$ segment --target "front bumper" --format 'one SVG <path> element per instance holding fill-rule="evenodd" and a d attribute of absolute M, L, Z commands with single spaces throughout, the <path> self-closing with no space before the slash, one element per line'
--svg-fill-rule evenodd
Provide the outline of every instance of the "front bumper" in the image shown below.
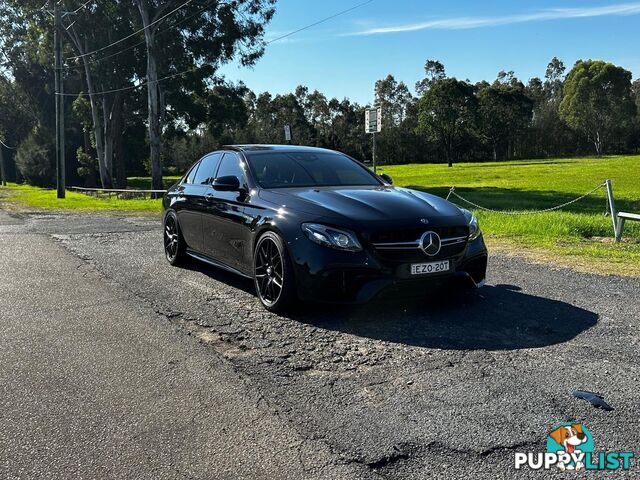
<path fill-rule="evenodd" d="M 472 287 L 481 287 L 484 283 L 486 274 L 488 254 L 482 235 L 473 241 L 468 243 L 462 254 L 449 259 L 453 265 L 449 272 L 424 276 L 410 276 L 409 271 L 409 263 L 401 263 L 385 261 L 373 250 L 366 249 L 360 252 L 345 252 L 317 245 L 303 235 L 288 244 L 296 276 L 297 290 L 298 295 L 302 300 L 353 304 L 364 303 L 378 296 L 411 296 L 424 294 L 428 290 L 439 286 L 462 283 Z M 433 261 L 425 256 L 422 262 Z"/>

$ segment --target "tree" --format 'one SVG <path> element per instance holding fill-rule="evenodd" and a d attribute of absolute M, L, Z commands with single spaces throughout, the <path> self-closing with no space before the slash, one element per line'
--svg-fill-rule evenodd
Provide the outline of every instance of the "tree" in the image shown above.
<path fill-rule="evenodd" d="M 570 126 L 583 132 L 595 148 L 596 155 L 601 156 L 613 134 L 628 128 L 636 110 L 631 89 L 631 72 L 604 61 L 579 60 L 567 76 L 564 87 L 564 96 L 560 106 L 560 115 Z"/>
<path fill-rule="evenodd" d="M 232 2 L 218 1 L 209 2 L 205 8 L 195 3 L 185 4 L 184 0 L 133 0 L 142 23 L 146 48 L 147 66 L 146 71 L 150 160 L 153 189 L 162 189 L 162 174 L 160 160 L 160 140 L 164 124 L 168 92 L 176 91 L 179 97 L 181 90 L 192 88 L 201 91 L 207 79 L 211 78 L 219 66 L 234 58 L 239 58 L 243 66 L 252 65 L 263 54 L 265 45 L 263 41 L 264 27 L 273 17 L 275 0 L 236 0 Z M 165 89 L 165 85 L 159 82 L 161 70 L 165 77 L 173 75 L 179 78 L 180 84 L 174 84 L 175 89 Z M 162 28 L 165 32 L 162 43 L 157 42 L 158 32 Z M 160 20 L 170 15 L 172 22 L 168 25 Z"/>
<path fill-rule="evenodd" d="M 55 177 L 55 170 L 52 159 L 55 158 L 54 151 L 54 146 L 51 142 L 52 136 L 50 132 L 45 132 L 37 126 L 20 145 L 16 155 L 16 163 L 27 182 L 33 185 L 44 187 L 53 184 Z"/>
<path fill-rule="evenodd" d="M 513 72 L 505 74 L 501 72 L 495 82 L 491 85 L 480 85 L 477 95 L 479 103 L 480 131 L 485 140 L 489 142 L 494 160 L 498 159 L 498 148 L 506 142 L 507 157 L 515 156 L 515 145 L 530 123 L 532 115 L 532 102 L 525 93 L 523 85 L 513 76 Z"/>
<path fill-rule="evenodd" d="M 404 81 L 398 82 L 391 74 L 375 83 L 375 104 L 382 107 L 383 117 L 383 125 L 381 133 L 377 135 L 378 145 L 378 157 L 382 160 L 378 163 L 402 163 L 406 156 L 403 152 L 406 150 L 407 136 L 415 138 L 415 129 L 407 129 L 405 124 L 412 105 L 415 101 Z"/>
<path fill-rule="evenodd" d="M 139 57 L 134 50 L 128 49 L 116 55 L 107 55 L 108 51 L 100 54 L 105 58 L 96 58 L 91 53 L 121 38 L 132 35 L 134 26 L 130 20 L 129 10 L 124 2 L 110 2 L 85 6 L 69 19 L 64 29 L 75 51 L 74 59 L 84 75 L 86 90 L 89 100 L 93 132 L 93 138 L 101 184 L 103 188 L 113 188 L 114 154 L 118 149 L 118 143 L 123 131 L 123 110 L 126 92 L 133 84 L 135 73 L 140 67 Z M 124 165 L 120 165 L 119 187 L 126 187 L 126 175 L 122 171 Z M 96 15 L 105 16 L 106 22 L 95 22 Z M 62 3 L 70 10 L 75 10 L 71 4 Z M 89 160 L 83 156 L 79 163 L 85 163 Z M 83 155 L 88 155 L 87 151 L 83 151 Z"/>
<path fill-rule="evenodd" d="M 448 165 L 452 167 L 459 145 L 472 134 L 476 127 L 478 104 L 473 87 L 466 82 L 451 78 L 435 81 L 419 101 L 418 132 L 425 134 L 429 139 L 438 143 L 444 151 Z"/>
<path fill-rule="evenodd" d="M 93 3 L 89 1 L 80 8 L 76 2 L 64 0 L 58 2 L 62 11 L 74 11 L 73 15 L 64 15 L 64 31 L 70 41 L 65 43 L 63 55 L 68 61 L 63 70 L 65 92 L 79 92 L 82 96 L 88 94 L 91 116 L 89 125 L 103 187 L 112 187 L 113 153 L 121 137 L 123 120 L 122 107 L 126 97 L 119 92 L 109 95 L 96 92 L 131 86 L 135 70 L 136 54 L 131 48 L 121 54 L 99 59 L 86 54 L 130 33 L 132 28 L 122 2 Z M 39 0 L 8 0 L 0 6 L 0 29 L 5 57 L 10 59 L 12 73 L 26 92 L 34 90 L 34 99 L 44 95 L 43 103 L 47 106 L 37 108 L 42 114 L 38 123 L 45 127 L 41 132 L 54 131 L 51 95 L 53 95 L 51 49 L 54 25 L 51 18 Z M 81 135 L 72 128 L 67 128 L 67 151 L 72 153 L 78 149 L 73 145 Z M 65 110 L 69 112 L 73 98 L 65 97 Z M 32 77 L 37 71 L 41 71 L 42 80 Z M 66 170 L 73 179 L 74 167 Z M 106 21 L 96 22 L 96 17 L 106 17 Z M 20 71 L 29 72 L 28 76 L 19 75 Z"/>
<path fill-rule="evenodd" d="M 433 83 L 446 78 L 445 68 L 443 64 L 436 60 L 428 59 L 425 63 L 424 69 L 425 71 L 425 78 L 417 82 L 415 86 L 416 92 L 420 95 L 425 93 Z"/>
<path fill-rule="evenodd" d="M 533 101 L 533 119 L 530 131 L 528 154 L 534 156 L 543 156 L 550 157 L 570 154 L 576 151 L 576 142 L 575 133 L 560 116 L 559 107 L 563 97 L 564 81 L 566 69 L 563 62 L 555 57 L 548 62 L 544 80 L 537 77 L 530 79 L 525 91 L 527 96 Z"/>

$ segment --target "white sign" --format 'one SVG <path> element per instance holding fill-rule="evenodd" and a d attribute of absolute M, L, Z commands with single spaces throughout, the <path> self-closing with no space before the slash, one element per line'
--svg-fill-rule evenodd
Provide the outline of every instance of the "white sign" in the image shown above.
<path fill-rule="evenodd" d="M 284 126 L 285 138 L 285 140 L 289 142 L 292 141 L 292 137 L 291 126 L 287 124 L 287 125 Z"/>
<path fill-rule="evenodd" d="M 376 107 L 374 108 L 369 108 L 365 110 L 365 129 L 366 133 L 372 133 L 381 132 L 382 124 L 382 107 Z"/>

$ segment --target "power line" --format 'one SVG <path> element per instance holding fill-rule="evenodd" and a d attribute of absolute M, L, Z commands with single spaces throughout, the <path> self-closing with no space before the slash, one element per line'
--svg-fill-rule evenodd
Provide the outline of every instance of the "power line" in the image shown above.
<path fill-rule="evenodd" d="M 155 84 L 180 76 L 199 69 L 204 67 L 205 65 L 193 67 L 189 69 L 173 74 L 164 77 L 153 81 L 147 82 L 143 82 L 139 84 L 121 88 L 102 91 L 100 92 L 89 93 L 85 92 L 73 93 L 56 93 L 56 95 L 61 96 L 70 96 L 74 97 L 83 96 L 100 95 L 132 90 L 148 85 Z"/>
<path fill-rule="evenodd" d="M 1 145 L 8 149 L 15 150 L 17 149 L 17 147 L 13 147 L 6 145 L 1 139 L 0 141 L 0 145 Z"/>
<path fill-rule="evenodd" d="M 361 7 L 373 2 L 375 0 L 368 0 L 342 11 L 303 27 L 266 42 L 267 45 L 278 41 L 303 31 L 323 23 L 337 17 L 350 12 Z"/>
<path fill-rule="evenodd" d="M 71 12 L 68 13 L 72 14 L 76 14 L 87 6 L 88 4 L 93 2 L 95 0 L 88 0 L 88 1 L 84 3 L 84 4 L 80 6 L 75 10 Z"/>
<path fill-rule="evenodd" d="M 207 4 L 196 12 L 177 22 L 169 27 L 159 31 L 155 34 L 158 36 L 168 32 L 179 25 L 198 15 L 211 6 L 220 0 L 212 0 Z M 90 63 L 97 64 L 100 62 L 116 56 L 127 51 L 137 47 L 146 43 L 146 40 L 142 40 L 130 46 L 108 55 L 96 59 L 92 59 L 86 60 Z M 64 69 L 71 69 L 75 68 L 75 66 L 65 66 Z M 228 5 L 230 3 L 219 3 L 220 6 L 224 5 Z"/>
<path fill-rule="evenodd" d="M 205 65 L 192 67 L 184 71 L 167 76 L 151 82 L 144 82 L 137 85 L 115 89 L 98 92 L 94 92 L 93 94 L 82 92 L 76 94 L 64 93 L 56 93 L 56 95 L 69 96 L 82 96 L 97 95 L 113 93 L 132 90 L 151 84 L 157 84 L 163 81 L 167 80 L 186 74 L 204 67 Z M 375 0 L 368 0 L 350 8 L 337 13 L 308 25 L 269 41 L 265 44 L 270 44 L 308 29 L 349 12 L 373 2 Z M 82 55 L 83 56 L 89 55 L 92 52 Z M 81 56 L 76 57 L 70 57 L 73 58 L 80 58 Z"/>
<path fill-rule="evenodd" d="M 148 25 L 136 31 L 131 34 L 116 41 L 110 44 L 90 52 L 85 53 L 77 56 L 70 57 L 67 59 L 72 60 L 77 59 L 92 55 L 99 52 L 103 51 L 111 47 L 129 39 L 133 37 L 154 25 L 158 23 L 164 19 L 175 13 L 193 1 L 194 0 L 188 0 L 178 7 L 156 20 L 152 22 Z"/>

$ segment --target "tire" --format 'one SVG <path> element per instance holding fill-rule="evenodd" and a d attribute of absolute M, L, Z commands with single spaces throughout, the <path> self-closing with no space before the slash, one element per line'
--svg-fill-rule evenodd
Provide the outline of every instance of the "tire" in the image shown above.
<path fill-rule="evenodd" d="M 275 313 L 282 313 L 288 311 L 296 302 L 295 278 L 293 269 L 284 243 L 280 236 L 274 232 L 268 231 L 259 238 L 254 251 L 253 266 L 254 283 L 257 295 L 264 308 Z"/>
<path fill-rule="evenodd" d="M 163 227 L 164 250 L 166 259 L 171 265 L 176 266 L 183 264 L 186 259 L 186 244 L 182 235 L 177 216 L 174 211 L 168 211 L 164 218 Z"/>

